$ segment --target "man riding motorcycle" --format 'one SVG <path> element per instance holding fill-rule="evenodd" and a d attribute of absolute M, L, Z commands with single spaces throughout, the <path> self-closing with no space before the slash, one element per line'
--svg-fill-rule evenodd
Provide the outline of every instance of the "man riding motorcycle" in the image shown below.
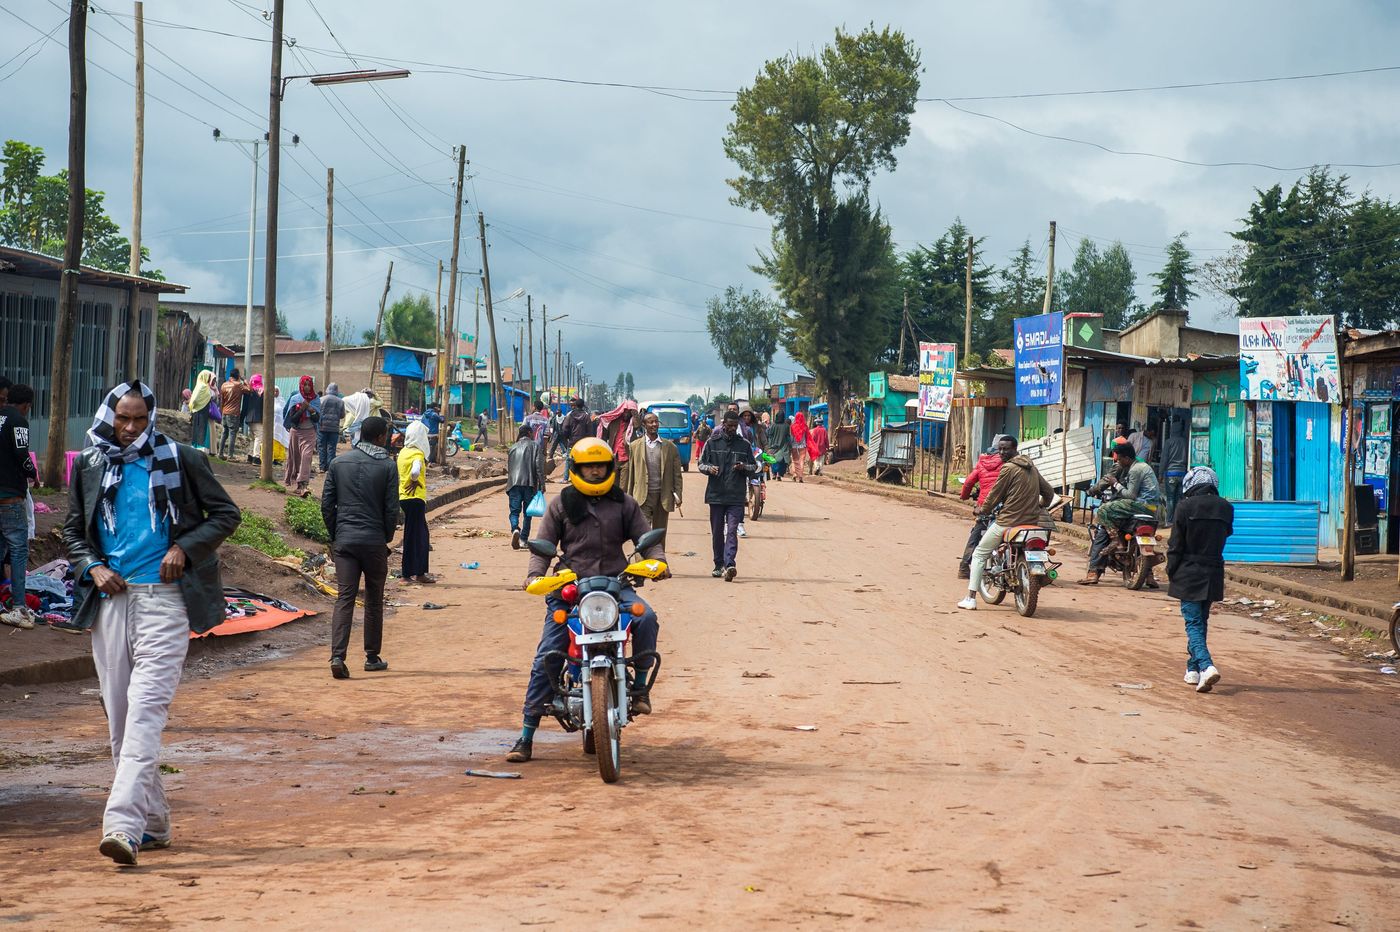
<path fill-rule="evenodd" d="M 1138 459 L 1136 451 L 1130 442 L 1118 442 L 1113 449 L 1115 469 L 1090 491 L 1091 495 L 1111 487 L 1119 493 L 1113 500 L 1100 506 L 1095 515 L 1095 522 L 1102 528 L 1103 542 L 1096 541 L 1097 553 L 1092 546 L 1086 577 L 1078 584 L 1093 585 L 1098 583 L 1108 559 L 1120 544 L 1119 535 L 1113 532 L 1129 523 L 1135 514 L 1156 514 L 1160 498 L 1159 488 L 1152 466 Z M 1149 588 L 1156 588 L 1155 579 L 1149 579 Z"/>
<path fill-rule="evenodd" d="M 562 552 L 560 562 L 583 578 L 594 576 L 617 576 L 629 565 L 623 547 L 651 529 L 636 500 L 616 486 L 616 466 L 611 448 L 599 438 L 586 438 L 573 445 L 567 461 L 569 485 L 548 504 L 537 538 L 555 544 Z M 549 712 L 555 693 L 555 686 L 563 661 L 557 654 L 546 660 L 546 653 L 567 651 L 569 640 L 568 626 L 554 621 L 554 611 L 569 608 L 557 595 L 547 596 L 544 626 L 531 670 L 524 702 L 522 733 L 507 756 L 508 762 L 523 762 L 531 760 L 533 736 L 544 714 Z M 656 614 L 629 586 L 621 591 L 621 610 L 626 613 L 635 602 L 644 606 L 644 613 L 633 621 L 630 629 L 638 668 L 637 682 L 644 683 L 652 661 L 642 656 L 656 649 L 658 622 Z M 525 585 L 549 572 L 549 559 L 532 552 Z M 633 714 L 650 714 L 651 708 L 646 692 L 632 692 Z M 643 553 L 646 558 L 665 560 L 664 546 L 658 543 Z"/>
<path fill-rule="evenodd" d="M 1000 434 L 986 453 L 980 455 L 975 467 L 964 480 L 959 499 L 966 501 L 971 497 L 973 490 L 977 490 L 976 506 L 980 507 L 985 502 L 997 480 L 1004 461 L 997 451 L 996 441 L 1000 439 Z M 975 518 L 959 567 L 958 579 L 970 579 L 970 569 L 973 552 L 990 522 L 990 516 L 982 514 Z"/>
<path fill-rule="evenodd" d="M 1000 505 L 1002 510 L 990 524 L 975 549 L 972 559 L 968 595 L 956 604 L 959 609 L 976 610 L 976 598 L 986 561 L 1001 543 L 1005 530 L 1022 525 L 1039 524 L 1044 511 L 1055 499 L 1055 492 L 1028 457 L 1017 455 L 1017 439 L 1004 435 L 996 442 L 997 453 L 1003 462 L 998 478 L 989 495 L 977 509 L 979 514 L 990 514 Z"/>

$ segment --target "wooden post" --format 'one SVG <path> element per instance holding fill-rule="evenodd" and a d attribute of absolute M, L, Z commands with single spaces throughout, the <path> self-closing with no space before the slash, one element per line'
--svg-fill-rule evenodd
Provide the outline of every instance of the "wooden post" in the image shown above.
<path fill-rule="evenodd" d="M 1351 386 L 1354 375 L 1354 367 L 1342 365 L 1343 380 L 1342 391 L 1342 425 L 1346 435 L 1343 439 L 1344 461 L 1343 534 L 1341 544 L 1341 578 L 1345 581 L 1353 581 L 1355 573 L 1355 538 L 1353 524 L 1355 520 L 1354 501 L 1355 496 L 1354 481 L 1354 462 L 1355 450 L 1353 441 L 1355 412 Z M 1341 352 L 1345 353 L 1345 333 Z"/>
<path fill-rule="evenodd" d="M 1056 237 L 1056 222 L 1052 220 L 1049 224 L 1049 244 L 1047 260 L 1047 279 L 1042 314 L 1049 314 L 1051 309 L 1054 277 L 1054 264 Z"/>
<path fill-rule="evenodd" d="M 529 373 L 532 401 L 536 396 L 537 387 L 535 380 L 536 373 L 535 368 L 535 361 L 533 351 L 533 325 L 532 296 L 527 294 L 527 357 L 529 361 Z"/>
<path fill-rule="evenodd" d="M 445 314 L 441 296 L 443 269 L 443 262 L 439 259 L 435 300 L 435 322 L 434 345 L 435 370 L 434 385 L 434 397 L 440 408 L 440 414 L 446 415 L 447 402 L 442 389 L 444 372 L 443 363 L 443 349 L 445 338 L 444 328 Z M 445 423 L 439 427 L 439 441 L 434 450 L 434 463 L 442 464 L 445 460 L 445 443 L 448 432 Z"/>
<path fill-rule="evenodd" d="M 461 218 L 462 205 L 464 197 L 465 144 L 458 146 L 458 164 L 457 181 L 454 191 L 454 205 L 453 238 L 449 269 L 449 289 L 446 313 L 447 323 L 445 338 L 447 349 L 447 373 L 455 375 L 457 352 L 456 324 L 455 313 L 458 291 Z M 443 412 L 447 411 L 447 400 L 450 392 L 450 379 L 445 378 L 439 381 L 443 386 L 439 399 Z M 440 441 L 438 445 L 438 462 L 445 462 L 446 431 L 440 430 Z M 441 276 L 441 266 L 439 262 L 439 273 Z"/>
<path fill-rule="evenodd" d="M 485 305 L 490 338 L 490 349 L 493 384 L 496 392 L 500 395 L 499 402 L 502 406 L 501 416 L 498 420 L 498 442 L 504 444 L 505 440 L 505 416 L 508 412 L 502 381 L 494 317 L 490 279 L 488 249 L 485 231 L 484 213 L 478 210 L 478 222 L 483 270 L 483 283 L 485 295 Z"/>
<path fill-rule="evenodd" d="M 909 330 L 909 304 L 907 288 L 903 292 L 903 306 L 897 364 L 897 368 L 899 373 L 903 374 L 903 364 L 905 353 L 906 332 Z"/>
<path fill-rule="evenodd" d="M 965 311 L 963 357 L 965 365 L 972 352 L 971 347 L 973 300 L 972 279 L 975 243 L 974 237 L 969 234 L 966 246 L 965 277 Z M 963 430 L 966 453 L 966 468 L 970 471 L 974 465 L 971 437 L 972 414 L 970 405 L 964 405 L 963 416 Z M 948 458 L 945 454 L 944 482 L 942 491 L 946 492 L 946 482 L 949 465 Z M 965 399 L 970 396 L 970 383 L 965 378 L 963 382 Z M 954 389 L 956 395 L 956 371 Z"/>
<path fill-rule="evenodd" d="M 284 0 L 274 0 L 272 23 L 268 147 L 269 164 L 267 200 L 265 248 L 265 294 L 263 318 L 263 362 L 265 385 L 263 397 L 263 451 L 260 468 L 260 478 L 266 482 L 273 479 L 274 442 L 274 402 L 276 379 L 276 308 L 278 225 L 278 211 L 280 188 L 280 141 Z M 254 179 L 256 184 L 256 159 Z"/>
<path fill-rule="evenodd" d="M 541 362 L 542 382 L 546 388 L 550 387 L 549 368 L 549 360 L 547 342 L 547 331 L 549 319 L 547 304 L 542 304 L 542 322 L 541 331 L 542 335 Z M 556 403 L 560 399 L 555 399 Z"/>
<path fill-rule="evenodd" d="M 77 312 L 81 254 L 84 235 L 85 183 L 85 127 L 87 88 L 85 50 L 87 7 L 85 0 L 71 0 L 69 26 L 70 109 L 69 114 L 67 216 L 66 235 L 51 367 L 50 407 L 43 477 L 46 487 L 61 488 L 64 474 L 74 326 Z"/>
<path fill-rule="evenodd" d="M 144 61 L 144 20 L 142 0 L 134 2 L 135 60 L 135 116 L 134 139 L 132 218 L 130 245 L 129 273 L 133 276 L 141 276 L 141 257 L 144 153 L 144 102 L 145 98 Z M 137 371 L 140 340 L 139 324 L 140 318 L 140 288 L 134 284 L 130 290 L 128 324 L 124 351 L 125 363 L 123 369 L 128 380 L 142 378 L 144 374 Z"/>
<path fill-rule="evenodd" d="M 331 379 L 331 337 L 333 325 L 333 195 L 334 181 L 333 168 L 327 167 L 326 209 L 326 262 L 325 285 L 325 303 L 323 345 L 323 369 L 321 383 L 323 391 L 329 384 Z"/>
<path fill-rule="evenodd" d="M 374 376 L 377 371 L 381 332 L 387 298 L 390 288 L 393 266 L 393 261 L 390 261 L 384 287 L 379 306 L 374 336 L 368 385 L 372 390 L 374 383 Z M 382 403 L 383 399 L 377 399 Z"/>
<path fill-rule="evenodd" d="M 477 365 L 480 341 L 480 309 L 481 302 L 480 287 L 478 286 L 475 292 L 475 303 L 476 307 L 475 328 L 473 332 L 472 355 L 472 365 L 471 369 L 472 379 L 471 416 L 474 422 L 477 414 L 476 402 L 477 390 Z"/>

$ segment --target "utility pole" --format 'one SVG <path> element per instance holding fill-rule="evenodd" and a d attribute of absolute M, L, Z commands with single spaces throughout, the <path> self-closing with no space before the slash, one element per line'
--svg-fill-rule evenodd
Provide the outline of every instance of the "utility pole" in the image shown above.
<path fill-rule="evenodd" d="M 549 359 L 547 345 L 547 328 L 549 320 L 548 313 L 547 304 L 542 304 L 542 324 L 541 328 L 542 334 L 541 360 L 542 382 L 546 388 L 550 387 L 549 372 Z M 560 399 L 555 399 L 556 402 Z"/>
<path fill-rule="evenodd" d="M 535 368 L 535 360 L 533 352 L 533 327 L 532 296 L 527 294 L 527 322 L 528 326 L 527 343 L 527 357 L 529 361 L 529 374 L 532 396 L 536 393 Z"/>
<path fill-rule="evenodd" d="M 905 344 L 906 332 L 909 326 L 909 305 L 907 288 L 903 293 L 903 308 L 897 364 L 900 373 L 903 374 L 903 364 L 905 352 Z"/>
<path fill-rule="evenodd" d="M 498 420 L 498 442 L 505 443 L 504 424 L 508 406 L 504 405 L 505 401 L 501 375 L 494 317 L 490 279 L 487 241 L 485 232 L 484 213 L 478 210 L 478 224 L 482 258 L 486 313 L 490 337 L 490 345 L 492 376 L 496 391 L 500 393 L 503 406 L 502 415 Z"/>
<path fill-rule="evenodd" d="M 554 364 L 555 380 L 559 382 L 562 387 L 567 385 L 567 379 L 563 377 L 562 360 L 562 331 L 560 328 L 556 335 L 556 345 L 554 359 Z"/>
<path fill-rule="evenodd" d="M 445 341 L 447 345 L 447 372 L 455 375 L 457 347 L 455 316 L 458 282 L 458 268 L 460 248 L 461 212 L 464 192 L 463 188 L 465 165 L 465 144 L 458 145 L 458 169 L 456 186 L 454 190 L 454 213 L 452 250 L 449 268 L 449 290 Z M 438 463 L 445 463 L 445 442 L 439 442 L 438 449 Z M 450 390 L 448 381 L 444 380 L 443 394 L 446 398 Z M 447 403 L 439 399 L 445 413 L 447 409 Z M 441 275 L 441 263 L 439 263 L 439 272 Z M 473 396 L 476 389 L 473 384 Z"/>
<path fill-rule="evenodd" d="M 475 327 L 473 332 L 472 353 L 472 390 L 471 415 L 474 421 L 477 413 L 476 403 L 477 391 L 477 365 L 479 352 L 480 334 L 481 290 L 479 285 L 475 291 L 475 305 L 476 309 L 475 320 Z"/>
<path fill-rule="evenodd" d="M 442 387 L 444 383 L 443 350 L 446 335 L 444 330 L 445 312 L 441 296 L 443 269 L 443 262 L 438 260 L 438 267 L 435 308 L 434 356 L 435 360 L 434 399 L 439 405 L 442 413 L 447 412 L 447 404 Z M 434 462 L 440 464 L 444 463 L 446 430 L 440 426 L 439 435 L 440 441 L 435 450 Z"/>
<path fill-rule="evenodd" d="M 68 207 L 62 278 L 60 285 L 51 372 L 50 409 L 43 478 L 46 486 L 56 489 L 61 487 L 64 473 L 74 324 L 77 310 L 81 252 L 84 233 L 85 183 L 85 126 L 87 91 L 85 50 L 87 7 L 86 0 L 70 0 L 69 35 L 70 101 L 68 154 Z"/>
<path fill-rule="evenodd" d="M 374 376 L 377 370 L 381 334 L 386 304 L 392 277 L 393 261 L 390 261 L 384 287 L 379 305 L 375 328 L 368 384 L 372 390 L 374 383 Z"/>
<path fill-rule="evenodd" d="M 973 300 L 972 279 L 975 241 L 973 236 L 969 236 L 966 246 L 964 341 L 963 352 L 965 362 L 971 353 L 971 343 Z M 963 433 L 966 452 L 965 457 L 968 471 L 973 468 L 973 447 L 971 435 L 972 415 L 968 382 L 964 379 L 964 390 Z M 943 491 L 946 492 L 947 470 L 945 466 Z"/>
<path fill-rule="evenodd" d="M 274 424 L 274 401 L 276 378 L 276 308 L 278 229 L 278 207 L 280 176 L 280 139 L 284 0 L 273 0 L 270 80 L 268 152 L 269 160 L 266 230 L 265 289 L 263 321 L 264 341 L 263 350 L 265 389 L 263 396 L 263 452 L 260 469 L 260 479 L 271 482 L 273 476 Z"/>
<path fill-rule="evenodd" d="M 331 380 L 331 337 L 333 325 L 333 195 L 334 181 L 333 168 L 327 167 L 326 209 L 326 264 L 325 287 L 325 312 L 323 342 L 323 369 L 321 383 L 323 391 Z"/>
<path fill-rule="evenodd" d="M 134 140 L 132 220 L 129 272 L 132 276 L 141 276 L 141 251 L 143 198 L 145 65 L 144 48 L 144 17 L 142 0 L 134 2 L 135 60 L 135 117 Z M 124 370 L 129 381 L 144 375 L 137 372 L 140 338 L 140 289 L 134 283 L 130 291 L 127 335 Z"/>
<path fill-rule="evenodd" d="M 1049 314 L 1051 309 L 1054 278 L 1054 265 L 1056 238 L 1056 222 L 1052 220 L 1049 224 L 1049 242 L 1047 262 L 1047 279 L 1042 314 Z"/>

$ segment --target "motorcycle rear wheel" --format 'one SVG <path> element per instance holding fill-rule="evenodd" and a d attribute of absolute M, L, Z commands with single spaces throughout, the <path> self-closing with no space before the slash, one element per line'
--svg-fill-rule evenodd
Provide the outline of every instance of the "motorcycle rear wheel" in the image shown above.
<path fill-rule="evenodd" d="M 749 511 L 749 516 L 751 520 L 758 520 L 762 515 L 764 507 L 764 499 L 760 496 L 756 494 L 751 499 Z"/>
<path fill-rule="evenodd" d="M 615 783 L 620 777 L 620 735 L 616 723 L 616 685 L 611 669 L 592 669 L 591 674 L 591 683 L 590 687 L 593 725 L 592 734 L 598 753 L 596 753 L 600 776 L 605 783 Z"/>
<path fill-rule="evenodd" d="M 1149 556 L 1134 548 L 1135 554 L 1131 562 L 1125 563 L 1124 574 L 1124 585 L 1128 588 L 1134 590 L 1141 590 L 1145 585 L 1150 575 L 1154 564 Z"/>
<path fill-rule="evenodd" d="M 983 601 L 991 605 L 998 605 L 1003 601 L 1006 595 L 1006 590 L 998 586 L 993 580 L 993 574 L 984 571 L 979 588 Z"/>
<path fill-rule="evenodd" d="M 1015 594 L 1015 602 L 1018 613 L 1025 617 L 1031 617 L 1036 612 L 1039 591 L 1042 584 L 1042 577 L 1032 575 L 1027 564 L 1021 563 L 1017 570 L 1018 579 Z"/>

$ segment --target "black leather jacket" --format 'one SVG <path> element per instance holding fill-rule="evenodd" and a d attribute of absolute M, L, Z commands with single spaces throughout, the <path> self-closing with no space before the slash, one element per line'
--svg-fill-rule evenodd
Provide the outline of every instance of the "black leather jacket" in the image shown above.
<path fill-rule="evenodd" d="M 206 455 L 183 444 L 177 444 L 182 481 L 174 495 L 181 519 L 171 532 L 171 543 L 180 546 L 187 558 L 186 568 L 179 582 L 184 598 L 191 630 L 200 634 L 225 621 L 225 607 L 217 547 L 238 528 L 242 514 L 212 472 Z M 104 559 L 96 523 L 106 459 L 96 448 L 86 448 L 75 464 L 69 492 L 68 514 L 63 529 L 63 538 L 76 582 L 74 592 L 74 622 L 88 628 L 96 621 L 99 599 L 88 572 L 91 567 Z"/>
<path fill-rule="evenodd" d="M 737 432 L 731 436 L 721 428 L 716 430 L 705 444 L 700 463 L 701 467 L 713 467 L 718 471 L 708 476 L 705 500 L 706 504 L 743 505 L 747 500 L 749 479 L 757 472 L 754 448 L 746 439 Z M 736 464 L 742 466 L 742 470 L 734 470 Z"/>
<path fill-rule="evenodd" d="M 321 501 L 322 515 L 334 545 L 385 545 L 393 538 L 400 516 L 397 464 L 383 448 L 362 441 L 351 450 L 335 459 L 326 474 Z"/>

